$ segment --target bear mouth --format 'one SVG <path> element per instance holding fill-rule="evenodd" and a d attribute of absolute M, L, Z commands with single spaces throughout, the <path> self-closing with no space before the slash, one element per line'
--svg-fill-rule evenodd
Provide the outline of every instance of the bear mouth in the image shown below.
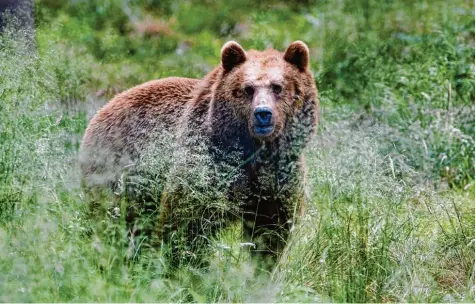
<path fill-rule="evenodd" d="M 261 125 L 259 126 L 254 126 L 254 131 L 255 135 L 260 136 L 266 136 L 272 133 L 274 129 L 274 125 Z"/>

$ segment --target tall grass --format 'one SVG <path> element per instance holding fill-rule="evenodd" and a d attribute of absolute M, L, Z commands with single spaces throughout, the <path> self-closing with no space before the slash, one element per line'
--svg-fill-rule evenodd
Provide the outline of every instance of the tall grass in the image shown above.
<path fill-rule="evenodd" d="M 340 113 L 346 120 L 327 124 L 314 145 L 310 147 L 308 162 L 312 164 L 309 176 L 313 191 L 312 201 L 318 209 L 306 216 L 301 228 L 291 243 L 291 249 L 284 259 L 283 271 L 276 274 L 280 281 L 289 282 L 285 269 L 299 270 L 288 284 L 296 284 L 296 277 L 303 284 L 339 302 L 371 302 L 394 301 L 401 302 L 470 301 L 474 267 L 473 259 L 474 209 L 472 193 L 449 192 L 434 192 L 432 185 L 421 184 L 417 176 L 419 172 L 396 166 L 393 158 L 399 158 L 396 154 L 382 154 L 379 149 L 382 140 L 387 138 L 384 126 L 376 125 L 355 127 L 355 120 L 360 120 L 359 116 L 345 111 Z M 462 288 L 459 295 L 448 294 L 446 290 L 450 285 L 454 288 Z M 462 241 L 454 244 L 451 249 L 446 245 L 456 238 Z M 466 219 L 461 218 L 462 213 L 467 215 Z"/>
<path fill-rule="evenodd" d="M 0 35 L 0 274 L 0 301 L 61 301 L 274 302 L 325 302 L 474 302 L 474 7 L 465 1 L 385 1 L 294 1 L 289 4 L 272 1 L 189 2 L 155 1 L 44 1 L 36 1 L 38 52 L 25 51 L 26 36 L 12 25 Z M 249 254 L 238 223 L 227 228 L 205 245 L 208 268 L 198 268 L 187 262 L 172 270 L 168 259 L 171 248 L 165 243 L 151 248 L 139 243 L 131 246 L 123 219 L 105 215 L 101 232 L 89 217 L 76 166 L 78 143 L 91 116 L 114 93 L 146 80 L 170 75 L 200 77 L 218 63 L 220 47 L 226 39 L 235 39 L 248 48 L 274 47 L 282 49 L 295 38 L 306 41 L 312 50 L 312 66 L 320 91 L 322 109 L 319 131 L 307 151 L 309 205 L 299 225 L 293 231 L 287 247 L 273 273 L 268 273 Z M 219 188 L 209 187 L 214 181 L 205 166 L 191 165 L 193 159 L 183 157 L 175 177 L 181 177 L 180 169 L 194 167 L 188 178 L 175 184 L 192 184 L 215 191 L 191 192 L 185 201 L 196 206 L 228 205 Z M 143 164 L 163 175 L 165 166 L 152 150 Z M 196 15 L 211 8 L 217 13 L 200 19 Z M 152 187 L 163 187 L 157 180 L 151 179 Z"/>

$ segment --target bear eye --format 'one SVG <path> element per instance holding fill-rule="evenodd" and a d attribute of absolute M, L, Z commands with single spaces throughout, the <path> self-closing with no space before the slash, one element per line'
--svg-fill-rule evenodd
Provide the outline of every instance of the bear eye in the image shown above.
<path fill-rule="evenodd" d="M 255 91 L 253 87 L 251 86 L 245 86 L 244 90 L 245 92 L 248 96 L 252 96 L 254 95 L 254 91 Z"/>
<path fill-rule="evenodd" d="M 282 91 L 282 86 L 277 84 L 273 84 L 272 87 L 273 92 L 276 94 L 280 94 Z"/>

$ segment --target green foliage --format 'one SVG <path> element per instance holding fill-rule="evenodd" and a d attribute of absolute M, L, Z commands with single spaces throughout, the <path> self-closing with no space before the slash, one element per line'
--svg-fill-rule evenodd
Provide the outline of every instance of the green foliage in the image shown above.
<path fill-rule="evenodd" d="M 474 6 L 468 1 L 344 1 L 222 1 L 92 0 L 70 1 L 36 0 L 37 51 L 26 47 L 28 37 L 12 23 L 0 36 L 0 274 L 0 301 L 203 302 L 321 302 L 474 302 Z M 88 120 L 111 95 L 147 80 L 169 76 L 202 77 L 219 63 L 220 47 L 229 39 L 237 40 L 246 48 L 274 47 L 281 50 L 294 40 L 304 40 L 311 49 L 311 63 L 319 89 L 322 112 L 318 135 L 306 152 L 309 175 L 309 206 L 276 269 L 270 275 L 248 256 L 248 244 L 242 244 L 240 224 L 232 226 L 206 244 L 206 270 L 185 261 L 174 270 L 169 265 L 170 244 L 152 247 L 146 243 L 129 243 L 123 211 L 118 218 L 111 213 L 98 220 L 89 218 L 76 167 L 77 149 Z M 224 194 L 211 173 L 195 163 L 192 157 L 182 157 L 182 166 L 171 177 L 177 187 L 189 187 L 183 202 L 191 202 L 199 208 L 230 208 Z M 165 165 L 172 160 L 154 156 L 166 152 L 161 147 L 143 163 L 162 177 Z M 151 189 L 164 186 L 151 178 Z M 224 185 L 232 175 L 219 178 Z"/>

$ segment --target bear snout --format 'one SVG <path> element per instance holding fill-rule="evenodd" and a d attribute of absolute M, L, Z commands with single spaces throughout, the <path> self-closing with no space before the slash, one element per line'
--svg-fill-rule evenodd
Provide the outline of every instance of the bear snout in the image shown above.
<path fill-rule="evenodd" d="M 272 109 L 268 107 L 262 107 L 257 107 L 254 112 L 254 131 L 255 135 L 260 136 L 266 136 L 270 134 L 271 134 L 274 129 L 274 122 Z"/>
<path fill-rule="evenodd" d="M 257 125 L 266 126 L 270 125 L 271 124 L 272 114 L 272 110 L 268 107 L 260 107 L 256 109 L 255 108 L 254 115 L 256 119 Z"/>

